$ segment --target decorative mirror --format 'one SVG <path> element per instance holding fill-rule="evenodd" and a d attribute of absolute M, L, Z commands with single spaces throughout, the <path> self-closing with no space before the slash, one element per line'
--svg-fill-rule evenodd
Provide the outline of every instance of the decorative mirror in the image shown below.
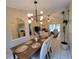
<path fill-rule="evenodd" d="M 23 37 L 26 35 L 25 32 L 25 23 L 22 19 L 18 18 L 14 19 L 16 20 L 12 20 L 11 27 L 12 38 L 15 39 Z"/>
<path fill-rule="evenodd" d="M 23 20 L 21 19 L 19 19 L 18 24 L 18 37 L 22 37 L 25 36 L 25 25 Z"/>

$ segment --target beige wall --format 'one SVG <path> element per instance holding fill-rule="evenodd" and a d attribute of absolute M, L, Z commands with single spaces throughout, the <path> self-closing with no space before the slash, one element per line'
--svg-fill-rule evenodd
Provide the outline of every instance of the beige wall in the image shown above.
<path fill-rule="evenodd" d="M 72 47 L 72 4 L 70 4 L 69 9 L 69 26 L 67 27 L 69 27 L 68 31 L 69 29 L 68 33 L 69 35 L 68 36 L 70 47 L 71 49 Z"/>
<path fill-rule="evenodd" d="M 18 45 L 23 43 L 30 39 L 29 33 L 29 29 L 27 19 L 27 12 L 25 11 L 20 10 L 13 8 L 11 8 L 7 7 L 6 10 L 7 14 L 6 12 L 6 55 L 9 56 L 10 54 L 10 57 L 12 53 L 10 48 L 11 48 Z M 25 23 L 26 36 L 25 37 L 17 38 L 17 29 L 16 31 L 17 27 L 17 18 L 22 19 Z M 13 36 L 14 34 L 14 38 Z M 13 32 L 12 33 L 12 31 L 13 31 Z"/>
<path fill-rule="evenodd" d="M 20 19 L 24 21 L 25 23 L 24 22 L 25 25 L 26 35 L 30 34 L 27 32 L 29 32 L 27 20 L 28 20 L 27 17 L 27 12 L 25 11 L 20 10 L 13 8 L 11 8 L 7 7 L 7 22 L 10 24 L 8 26 L 10 30 L 11 34 L 13 38 L 13 39 L 18 38 L 18 20 Z"/>

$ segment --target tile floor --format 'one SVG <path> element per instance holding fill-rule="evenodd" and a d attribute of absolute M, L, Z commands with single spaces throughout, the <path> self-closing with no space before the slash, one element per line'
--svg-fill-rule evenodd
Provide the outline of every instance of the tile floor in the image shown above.
<path fill-rule="evenodd" d="M 61 48 L 57 51 L 56 51 L 54 55 L 52 53 L 51 59 L 73 59 L 71 57 L 71 53 L 69 48 L 65 50 Z"/>
<path fill-rule="evenodd" d="M 52 40 L 52 45 L 51 46 L 53 50 L 54 53 L 52 53 L 51 58 L 52 59 L 72 59 L 72 55 L 70 54 L 72 54 L 70 48 L 66 49 L 63 49 L 61 46 L 61 41 L 63 40 L 59 40 L 62 38 L 57 38 Z"/>

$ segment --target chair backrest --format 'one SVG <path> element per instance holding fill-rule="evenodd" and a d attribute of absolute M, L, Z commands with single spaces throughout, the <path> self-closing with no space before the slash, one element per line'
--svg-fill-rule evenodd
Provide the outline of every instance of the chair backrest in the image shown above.
<path fill-rule="evenodd" d="M 48 37 L 48 32 L 40 31 L 40 36 L 43 38 Z"/>
<path fill-rule="evenodd" d="M 45 59 L 45 57 L 47 53 L 47 40 L 45 40 L 42 45 L 40 53 L 40 59 Z"/>
<path fill-rule="evenodd" d="M 52 41 L 53 36 L 51 36 L 53 35 L 49 36 L 47 40 L 48 40 L 47 47 L 48 51 L 50 49 Z"/>
<path fill-rule="evenodd" d="M 48 37 L 47 41 L 48 39 L 47 48 L 49 51 L 51 44 L 51 37 Z"/>

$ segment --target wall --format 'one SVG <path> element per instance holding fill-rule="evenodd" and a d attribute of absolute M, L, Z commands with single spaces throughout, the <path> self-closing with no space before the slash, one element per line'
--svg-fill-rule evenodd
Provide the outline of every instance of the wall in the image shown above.
<path fill-rule="evenodd" d="M 18 35 L 18 32 L 17 32 L 17 24 L 18 24 L 18 20 L 21 19 L 25 22 L 24 24 L 25 24 L 25 27 L 26 27 L 26 35 L 27 35 L 29 30 L 27 30 L 28 27 L 28 23 L 27 22 L 28 19 L 27 19 L 27 12 L 26 11 L 18 10 L 13 8 L 7 8 L 7 17 L 10 25 L 9 26 L 10 26 L 10 30 L 13 36 L 13 38 L 18 38 L 17 34 Z M 20 18 L 18 19 L 18 18 Z"/>
<path fill-rule="evenodd" d="M 6 10 L 7 14 L 6 12 L 6 52 L 7 50 L 6 54 L 9 55 L 11 55 L 11 51 L 10 48 L 20 44 L 28 40 L 29 38 L 29 31 L 27 19 L 26 15 L 27 17 L 26 11 L 24 11 L 12 8 L 7 7 Z M 25 24 L 26 32 L 26 36 L 21 38 L 17 38 L 17 37 L 15 34 L 16 37 L 15 38 L 17 39 L 13 39 L 12 32 L 11 32 L 13 28 L 14 32 L 13 30 L 14 33 L 17 34 L 15 29 L 16 27 L 15 23 L 12 23 L 17 21 L 14 19 L 19 18 L 20 18 L 24 20 Z M 12 25 L 13 25 L 13 26 L 12 27 Z M 15 28 L 14 29 L 14 27 L 15 27 Z"/>
<path fill-rule="evenodd" d="M 65 12 L 65 19 L 69 20 L 68 21 L 68 23 L 66 27 L 66 38 L 64 39 L 66 39 L 68 43 L 70 48 L 72 49 L 72 5 L 71 2 L 65 10 L 66 14 Z M 68 11 L 69 9 L 69 13 Z M 69 15 L 68 16 L 68 14 L 69 14 Z"/>
<path fill-rule="evenodd" d="M 68 35 L 69 42 L 71 50 L 72 50 L 72 4 L 70 4 L 69 9 L 69 24 Z"/>

